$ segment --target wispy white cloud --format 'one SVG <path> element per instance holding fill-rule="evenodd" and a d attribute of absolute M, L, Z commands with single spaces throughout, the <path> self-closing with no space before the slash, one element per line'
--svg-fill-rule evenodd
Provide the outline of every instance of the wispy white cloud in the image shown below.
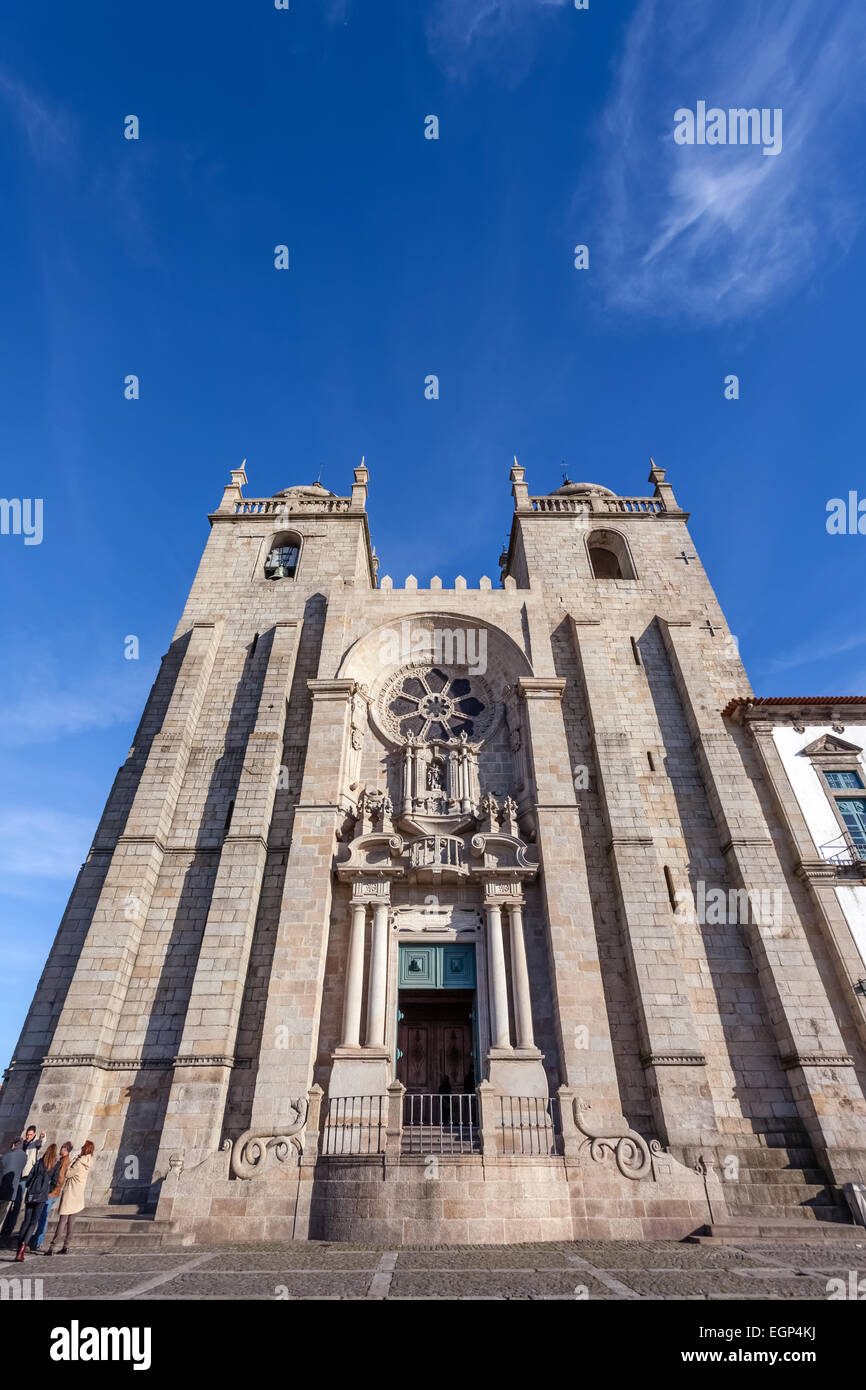
<path fill-rule="evenodd" d="M 52 108 L 23 82 L 0 68 L 0 95 L 4 98 L 23 132 L 30 155 L 37 163 L 55 168 L 68 168 L 75 156 L 76 142 L 74 123 L 68 113 Z"/>
<path fill-rule="evenodd" d="M 76 874 L 88 851 L 96 827 L 92 816 L 80 816 L 52 809 L 31 809 L 17 807 L 0 811 L 0 871 L 5 891 L 16 891 L 21 882 L 43 879 L 70 879 Z"/>
<path fill-rule="evenodd" d="M 814 665 L 824 666 L 849 652 L 866 646 L 866 633 L 860 632 L 837 637 L 831 637 L 823 641 L 811 641 L 794 648 L 780 656 L 772 658 L 767 664 L 767 672 L 774 673 Z"/>
<path fill-rule="evenodd" d="M 15 747 L 53 742 L 60 738 L 96 729 L 105 729 L 121 723 L 137 721 L 148 687 L 145 679 L 135 671 L 124 671 L 122 676 L 91 677 L 72 687 L 47 680 L 31 681 L 12 700 L 4 700 L 3 718 L 0 722 L 0 746 Z"/>
<path fill-rule="evenodd" d="M 866 14 L 860 0 L 764 0 L 730 0 L 724 7 L 695 5 L 692 0 L 641 0 L 626 30 L 612 93 L 599 124 L 599 161 L 575 205 L 602 192 L 594 227 L 595 269 L 602 276 L 607 303 L 618 308 L 718 322 L 757 312 L 793 288 L 807 282 L 827 259 L 846 252 L 864 218 L 864 203 L 857 190 L 859 160 L 852 146 L 866 88 Z M 678 145 L 673 140 L 674 112 L 682 106 L 694 110 L 699 99 L 719 108 L 782 108 L 784 141 L 779 156 L 765 157 L 759 146 Z"/>
<path fill-rule="evenodd" d="M 482 62 L 495 65 L 499 76 L 506 81 L 520 80 L 532 64 L 532 50 L 528 42 L 533 24 L 543 17 L 545 11 L 573 4 L 573 0 L 435 0 L 430 7 L 425 27 L 428 46 L 431 56 L 449 78 L 465 80 L 473 68 Z"/>
<path fill-rule="evenodd" d="M 159 239 L 152 226 L 151 189 L 154 172 L 164 181 L 172 180 L 178 196 L 195 197 L 199 179 L 209 178 L 213 167 L 203 162 L 195 147 L 184 140 L 127 142 L 122 135 L 122 113 L 115 116 L 114 140 L 106 142 L 101 130 L 98 159 L 85 158 L 86 123 L 66 107 L 37 91 L 18 75 L 0 67 L 0 101 L 6 104 L 22 134 L 22 144 L 36 173 L 41 175 L 51 194 L 62 204 L 63 216 L 50 226 L 52 269 L 56 264 L 57 242 L 65 221 L 86 220 L 97 208 L 100 217 L 117 229 L 130 256 L 140 263 L 153 264 L 160 260 Z"/>

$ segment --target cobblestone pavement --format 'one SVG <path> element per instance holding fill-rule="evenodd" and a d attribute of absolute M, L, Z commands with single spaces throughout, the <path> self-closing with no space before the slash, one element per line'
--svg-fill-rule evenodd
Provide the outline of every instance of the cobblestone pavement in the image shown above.
<path fill-rule="evenodd" d="M 863 1244 L 700 1246 L 668 1242 L 586 1242 L 457 1247 L 416 1247 L 393 1250 L 337 1244 L 230 1244 L 146 1253 L 72 1253 L 64 1257 L 29 1256 L 23 1265 L 12 1265 L 10 1253 L 0 1252 L 0 1278 L 21 1277 L 44 1282 L 29 1295 L 46 1299 L 151 1300 L 323 1299 L 374 1300 L 486 1299 L 501 1300 L 827 1300 L 829 1278 L 866 1277 L 866 1234 Z"/>

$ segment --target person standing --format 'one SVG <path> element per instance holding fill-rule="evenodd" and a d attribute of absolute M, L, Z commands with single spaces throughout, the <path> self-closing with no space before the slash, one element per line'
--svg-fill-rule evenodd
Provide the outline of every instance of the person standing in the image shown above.
<path fill-rule="evenodd" d="M 15 1226 L 28 1183 L 38 1156 L 40 1147 L 46 1136 L 44 1131 L 37 1136 L 36 1126 L 31 1125 L 26 1128 L 22 1147 L 25 1155 L 25 1163 L 11 1208 L 6 1216 L 0 1235 L 0 1239 L 12 1240 Z"/>
<path fill-rule="evenodd" d="M 68 1253 L 76 1215 L 84 1209 L 84 1198 L 87 1179 L 95 1147 L 92 1141 L 87 1140 L 83 1146 L 78 1156 L 70 1163 L 61 1195 L 58 1208 L 59 1219 L 52 1241 L 46 1254 L 53 1255 L 55 1245 L 62 1239 L 60 1254 Z"/>
<path fill-rule="evenodd" d="M 27 1156 L 20 1139 L 16 1138 L 11 1143 L 9 1150 L 0 1161 L 0 1230 L 3 1226 L 5 1218 L 15 1202 Z"/>
<path fill-rule="evenodd" d="M 60 1153 L 59 1175 L 41 1210 L 34 1238 L 31 1244 L 31 1251 L 36 1252 L 40 1251 L 46 1233 L 48 1220 L 51 1211 L 61 1194 L 71 1159 L 71 1155 L 73 1146 L 71 1141 L 67 1141 L 61 1146 Z"/>
<path fill-rule="evenodd" d="M 38 1226 L 38 1221 L 50 1191 L 54 1186 L 60 1173 L 61 1165 L 56 1144 L 52 1144 L 32 1171 L 25 1195 L 25 1215 L 19 1235 L 19 1246 L 15 1261 L 23 1263 L 25 1251 Z"/>

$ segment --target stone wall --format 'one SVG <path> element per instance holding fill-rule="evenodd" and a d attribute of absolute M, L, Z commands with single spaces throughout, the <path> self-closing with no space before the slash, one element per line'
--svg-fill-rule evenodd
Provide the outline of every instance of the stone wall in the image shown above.
<path fill-rule="evenodd" d="M 808 872 L 808 837 L 763 744 L 729 712 L 752 694 L 739 655 L 664 475 L 654 468 L 655 499 L 598 501 L 598 514 L 571 500 L 530 499 L 518 466 L 512 472 L 516 508 L 502 585 L 377 585 L 363 501 L 366 471 L 357 469 L 352 499 L 291 498 L 281 518 L 274 500 L 246 505 L 235 481 L 213 523 L 189 598 L 73 893 L 30 1010 L 0 1106 L 5 1139 L 32 1120 L 56 1138 L 97 1143 L 91 1200 L 149 1198 L 187 1206 L 201 1232 L 388 1230 L 390 1239 L 496 1240 L 525 1228 L 572 1234 L 687 1233 L 699 1220 L 703 1186 L 688 1164 L 698 1151 L 736 1152 L 791 1136 L 814 1149 L 835 1179 L 858 1172 L 866 1144 L 866 1018 L 853 986 L 856 956 L 843 915 Z M 434 1189 L 413 1164 L 382 1158 L 382 1169 L 317 1157 L 314 1140 L 291 1177 L 287 1164 L 266 1181 L 232 1178 L 223 1141 L 284 1132 L 294 1102 L 316 1082 L 326 1091 L 341 1033 L 352 889 L 333 872 L 365 789 L 395 792 L 393 760 L 365 711 L 385 674 L 382 634 L 404 623 L 484 631 L 488 682 L 508 711 L 477 757 L 482 790 L 516 798 L 518 827 L 539 871 L 525 880 L 523 916 L 535 1035 L 550 1092 L 569 1084 L 592 1109 L 670 1147 L 648 1188 L 559 1157 L 533 1162 L 485 1154 L 455 1161 Z M 670 897 L 695 897 L 700 883 L 726 892 L 753 885 L 781 889 L 786 909 L 780 924 L 687 921 Z M 635 579 L 594 579 L 586 539 L 595 528 L 615 533 Z M 266 580 L 263 561 L 277 532 L 296 532 L 302 549 L 295 579 Z M 479 883 L 437 883 L 439 902 L 480 908 Z M 394 877 L 391 905 L 423 903 L 428 887 Z"/>

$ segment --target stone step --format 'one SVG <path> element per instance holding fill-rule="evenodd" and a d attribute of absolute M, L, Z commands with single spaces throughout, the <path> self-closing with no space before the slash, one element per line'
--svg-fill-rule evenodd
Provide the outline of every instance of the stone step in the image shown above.
<path fill-rule="evenodd" d="M 761 1145 L 743 1150 L 732 1148 L 730 1153 L 738 1158 L 741 1167 L 757 1170 L 774 1169 L 816 1170 L 819 1166 L 813 1149 L 800 1147 L 795 1148 L 784 1146 L 766 1148 Z"/>
<path fill-rule="evenodd" d="M 752 1185 L 801 1185 L 821 1187 L 827 1186 L 827 1178 L 822 1169 L 780 1168 L 752 1168 L 745 1165 L 741 1165 L 736 1179 L 726 1179 L 722 1173 L 722 1181 L 732 1186 L 746 1183 Z"/>
<path fill-rule="evenodd" d="M 89 1207 L 85 1213 L 77 1217 L 73 1232 L 73 1251 L 90 1252 L 145 1252 L 158 1249 L 183 1248 L 194 1243 L 194 1236 L 177 1230 L 176 1223 L 156 1220 L 153 1215 L 134 1208 L 128 1214 L 107 1216 L 93 1213 L 101 1210 Z M 50 1220 L 42 1249 L 34 1258 L 41 1258 L 51 1241 L 56 1223 Z"/>
<path fill-rule="evenodd" d="M 87 1224 L 83 1221 L 76 1223 L 73 1233 L 73 1252 L 138 1253 L 161 1249 L 182 1249 L 194 1243 L 194 1236 L 177 1230 L 173 1223 L 149 1221 L 141 1223 L 112 1222 L 104 1222 L 97 1225 Z"/>
<path fill-rule="evenodd" d="M 758 1220 L 788 1220 L 797 1222 L 851 1224 L 850 1212 L 846 1206 L 831 1205 L 801 1206 L 785 1203 L 734 1203 L 729 1201 L 728 1208 L 734 1216 Z"/>
<path fill-rule="evenodd" d="M 155 1209 L 141 1204 L 108 1204 L 104 1205 L 87 1206 L 86 1211 L 87 1217 L 122 1217 L 153 1216 Z"/>
<path fill-rule="evenodd" d="M 685 1239 L 689 1243 L 720 1245 L 765 1241 L 780 1244 L 824 1244 L 842 1242 L 866 1248 L 866 1228 L 854 1225 L 783 1220 L 754 1220 L 737 1219 L 727 1222 L 710 1224 Z"/>
<path fill-rule="evenodd" d="M 805 1131 L 797 1130 L 788 1130 L 763 1134 L 756 1136 L 760 1147 L 773 1149 L 780 1148 L 787 1148 L 806 1151 L 813 1153 L 812 1146 L 808 1135 Z"/>
<path fill-rule="evenodd" d="M 118 1235 L 147 1231 L 153 1228 L 155 1224 L 153 1218 L 145 1216 L 136 1216 L 132 1217 L 83 1217 L 75 1222 L 75 1233 L 87 1231 L 89 1233 Z M 53 1229 L 50 1222 L 48 1230 Z"/>
<path fill-rule="evenodd" d="M 799 1206 L 803 1205 L 840 1206 L 847 1208 L 844 1198 L 833 1189 L 825 1185 L 810 1184 L 744 1183 L 728 1183 L 725 1190 L 728 1204 L 749 1205 L 755 1204 L 786 1205 Z"/>

